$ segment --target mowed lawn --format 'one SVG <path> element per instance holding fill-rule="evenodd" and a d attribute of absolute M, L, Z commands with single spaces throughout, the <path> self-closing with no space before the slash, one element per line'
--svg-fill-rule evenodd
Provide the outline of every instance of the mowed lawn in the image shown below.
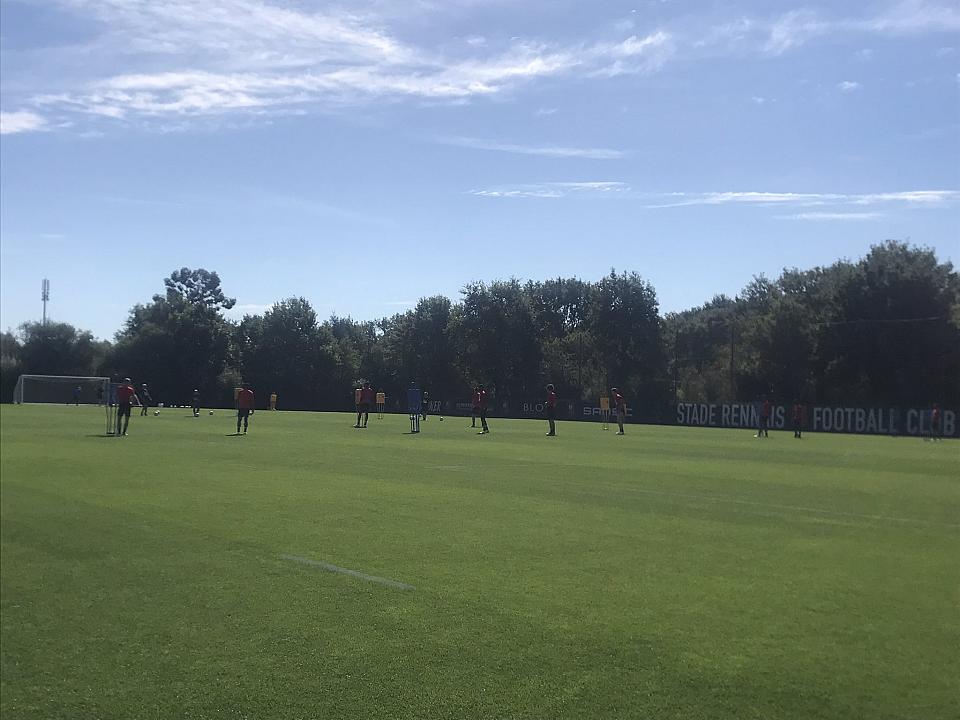
<path fill-rule="evenodd" d="M 227 410 L 195 419 L 178 408 L 131 421 L 129 438 L 104 438 L 102 409 L 4 405 L 0 411 L 2 506 L 2 718 L 55 718 L 957 718 L 960 709 L 960 444 L 903 438 L 776 434 L 759 441 L 748 432 L 630 425 L 622 438 L 593 424 L 560 422 L 557 438 L 544 437 L 546 422 L 491 420 L 491 435 L 478 437 L 463 418 L 431 419 L 412 437 L 406 416 L 371 419 L 368 430 L 354 430 L 352 415 L 257 411 L 247 437 L 231 437 L 233 418 Z M 414 586 L 406 589 L 283 559 L 295 556 Z"/>

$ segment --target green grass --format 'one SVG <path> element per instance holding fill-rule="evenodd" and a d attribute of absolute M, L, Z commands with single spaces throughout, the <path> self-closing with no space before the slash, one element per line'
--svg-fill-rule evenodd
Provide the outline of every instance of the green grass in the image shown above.
<path fill-rule="evenodd" d="M 594 424 L 559 423 L 559 438 L 544 438 L 544 422 L 491 420 L 492 434 L 478 438 L 461 418 L 427 421 L 420 436 L 409 436 L 406 417 L 392 416 L 355 431 L 349 415 L 257 412 L 248 437 L 235 437 L 229 412 L 193 419 L 186 410 L 165 409 L 160 417 L 133 418 L 128 438 L 102 438 L 102 410 L 5 405 L 0 412 L 2 505 L 2 678 L 0 712 L 3 718 L 919 718 L 954 718 L 960 715 L 960 595 L 960 444 L 902 438 L 775 434 L 763 442 L 745 431 L 633 426 L 620 438 Z M 281 554 L 301 556 L 414 585 L 410 592 L 283 560 Z"/>

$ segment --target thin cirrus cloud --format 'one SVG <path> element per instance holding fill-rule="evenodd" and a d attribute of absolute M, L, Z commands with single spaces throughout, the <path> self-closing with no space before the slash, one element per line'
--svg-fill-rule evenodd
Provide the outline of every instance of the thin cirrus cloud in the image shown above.
<path fill-rule="evenodd" d="M 535 198 L 556 199 L 568 197 L 613 197 L 630 198 L 643 202 L 646 209 L 655 210 L 699 206 L 745 205 L 776 207 L 828 207 L 901 206 L 911 208 L 939 208 L 960 202 L 960 190 L 923 190 L 877 193 L 811 193 L 743 191 L 694 193 L 680 192 L 655 193 L 635 191 L 629 184 L 619 181 L 597 181 L 593 182 L 555 182 L 512 185 L 470 190 L 467 194 L 488 198 Z M 793 219 L 872 219 L 878 215 L 874 212 L 844 212 L 831 210 L 827 211 L 812 211 L 789 216 Z"/>
<path fill-rule="evenodd" d="M 776 56 L 801 46 L 819 37 L 843 33 L 853 33 L 887 35 L 907 35 L 928 32 L 941 32 L 948 33 L 960 30 L 960 8 L 953 4 L 946 4 L 921 0 L 903 0 L 890 4 L 879 14 L 865 18 L 832 18 L 808 8 L 789 11 L 769 23 L 753 23 L 741 29 L 743 34 L 753 31 L 759 32 L 766 37 L 761 49 L 767 54 Z"/>
<path fill-rule="evenodd" d="M 472 190 L 467 193 L 479 197 L 498 198 L 533 198 L 556 199 L 572 196 L 613 195 L 628 192 L 630 188 L 626 183 L 615 181 L 592 181 L 588 182 L 555 182 L 509 186 L 494 188 Z"/>
<path fill-rule="evenodd" d="M 750 204 L 761 205 L 826 206 L 854 205 L 901 204 L 913 207 L 937 207 L 957 202 L 960 198 L 960 191 L 950 190 L 919 190 L 913 191 L 861 194 L 819 193 L 789 193 L 748 191 L 744 192 L 674 193 L 666 202 L 646 205 L 647 209 L 661 209 L 703 205 Z"/>
<path fill-rule="evenodd" d="M 417 44 L 401 39 L 391 27 L 390 3 L 373 3 L 364 12 L 339 9 L 334 5 L 318 11 L 274 0 L 51 0 L 51 5 L 98 24 L 100 35 L 78 51 L 90 73 L 84 81 L 66 85 L 52 76 L 37 95 L 16 99 L 21 106 L 6 119 L 4 134 L 66 127 L 71 120 L 138 122 L 162 127 L 186 126 L 200 118 L 239 114 L 254 116 L 330 111 L 385 98 L 454 103 L 498 95 L 547 78 L 573 77 L 601 82 L 617 75 L 655 73 L 673 60 L 696 61 L 710 55 L 737 53 L 778 56 L 819 38 L 842 33 L 897 35 L 960 31 L 960 8 L 949 3 L 910 0 L 888 3 L 880 13 L 863 17 L 836 17 L 811 9 L 793 10 L 770 17 L 743 17 L 705 26 L 680 15 L 645 33 L 561 43 L 517 38 L 504 46 L 475 35 L 451 50 L 443 37 Z M 457 3 L 425 5 L 424 12 L 454 13 Z M 614 32 L 633 32 L 632 23 Z"/>
<path fill-rule="evenodd" d="M 15 112 L 0 112 L 0 134 L 11 134 L 43 130 L 47 129 L 47 122 L 45 118 L 31 111 L 17 111 Z"/>
<path fill-rule="evenodd" d="M 642 71 L 647 62 L 637 59 L 661 41 L 636 44 L 632 38 L 615 45 L 591 48 L 581 53 L 578 49 L 552 49 L 542 46 L 518 45 L 502 55 L 482 60 L 469 59 L 448 63 L 412 51 L 400 52 L 377 63 L 361 63 L 358 56 L 353 63 L 299 67 L 293 72 L 266 66 L 250 72 L 218 72 L 199 70 L 125 74 L 94 82 L 85 92 L 38 95 L 33 101 L 40 107 L 119 119 L 140 116 L 221 114 L 236 111 L 260 111 L 328 102 L 341 106 L 361 103 L 377 97 L 407 97 L 438 100 L 460 100 L 496 94 L 525 81 L 568 73 L 588 67 L 611 74 Z"/>
<path fill-rule="evenodd" d="M 626 153 L 620 150 L 605 148 L 586 148 L 513 144 L 475 138 L 464 137 L 440 138 L 439 143 L 473 149 L 519 154 L 563 158 L 581 158 L 606 160 L 625 158 Z"/>
<path fill-rule="evenodd" d="M 782 215 L 777 217 L 781 219 L 809 221 L 866 221 L 879 219 L 886 216 L 884 213 L 876 212 L 806 212 L 789 215 Z"/>
<path fill-rule="evenodd" d="M 673 50 L 671 35 L 661 30 L 611 41 L 567 44 L 518 40 L 495 52 L 475 41 L 453 56 L 397 39 L 373 16 L 330 10 L 316 12 L 259 0 L 171 0 L 161 3 L 150 0 L 59 0 L 59 5 L 100 22 L 104 33 L 91 47 L 92 54 L 127 72 L 91 78 L 78 87 L 59 88 L 33 96 L 28 102 L 32 111 L 128 121 L 222 115 L 231 113 L 272 114 L 309 106 L 313 110 L 359 104 L 383 97 L 457 101 L 497 94 L 536 79 L 564 75 L 592 76 L 652 72 L 668 60 Z"/>

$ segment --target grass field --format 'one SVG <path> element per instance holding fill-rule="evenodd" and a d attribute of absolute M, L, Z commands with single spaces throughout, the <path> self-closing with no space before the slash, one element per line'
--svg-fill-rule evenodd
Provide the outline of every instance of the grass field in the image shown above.
<path fill-rule="evenodd" d="M 187 410 L 167 409 L 158 417 L 133 417 L 129 438 L 102 438 L 102 409 L 4 405 L 0 411 L 2 506 L 2 718 L 12 718 L 948 718 L 960 717 L 960 444 L 911 439 L 775 433 L 765 442 L 745 431 L 633 426 L 620 438 L 594 424 L 560 423 L 557 438 L 545 438 L 545 422 L 491 420 L 492 434 L 478 438 L 463 418 L 430 419 L 419 436 L 406 435 L 407 418 L 394 415 L 356 431 L 350 415 L 257 412 L 247 437 L 231 437 L 233 419 L 226 410 L 194 420 Z M 294 555 L 413 586 L 406 589 L 283 559 Z"/>

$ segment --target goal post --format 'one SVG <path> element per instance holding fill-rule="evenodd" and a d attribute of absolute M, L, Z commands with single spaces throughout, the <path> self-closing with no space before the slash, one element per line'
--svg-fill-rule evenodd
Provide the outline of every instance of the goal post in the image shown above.
<path fill-rule="evenodd" d="M 14 403 L 21 404 L 31 403 L 101 405 L 108 404 L 111 379 L 103 377 L 47 375 L 20 375 L 15 386 L 13 396 Z"/>

